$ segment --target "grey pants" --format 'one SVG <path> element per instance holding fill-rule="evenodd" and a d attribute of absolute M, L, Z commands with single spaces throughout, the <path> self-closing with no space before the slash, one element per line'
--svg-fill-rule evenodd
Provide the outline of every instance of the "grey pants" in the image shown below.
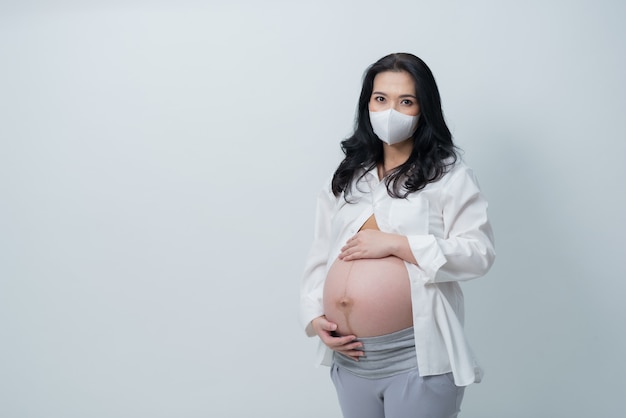
<path fill-rule="evenodd" d="M 393 376 L 378 378 L 367 378 L 358 376 L 334 363 L 331 368 L 331 378 L 335 386 L 344 418 L 454 418 L 458 416 L 464 392 L 464 387 L 458 387 L 454 384 L 452 374 L 448 374 L 420 377 L 417 368 Z"/>

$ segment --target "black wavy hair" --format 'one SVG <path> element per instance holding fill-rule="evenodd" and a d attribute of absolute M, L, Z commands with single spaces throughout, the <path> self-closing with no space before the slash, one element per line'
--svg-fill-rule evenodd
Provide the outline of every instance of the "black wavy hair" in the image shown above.
<path fill-rule="evenodd" d="M 372 94 L 374 78 L 379 73 L 388 71 L 407 72 L 415 82 L 416 95 L 420 108 L 420 117 L 417 129 L 412 136 L 413 148 L 407 161 L 390 172 L 385 181 L 389 195 L 396 198 L 405 198 L 410 194 L 441 178 L 458 159 L 457 150 L 443 116 L 440 95 L 433 74 L 424 61 L 414 55 L 407 53 L 395 53 L 383 57 L 368 68 L 364 75 L 353 135 L 341 142 L 341 148 L 345 156 L 334 173 L 331 186 L 335 197 L 343 193 L 347 202 L 352 183 L 363 177 L 365 173 L 383 162 L 383 143 L 374 133 L 370 122 L 368 105 Z"/>

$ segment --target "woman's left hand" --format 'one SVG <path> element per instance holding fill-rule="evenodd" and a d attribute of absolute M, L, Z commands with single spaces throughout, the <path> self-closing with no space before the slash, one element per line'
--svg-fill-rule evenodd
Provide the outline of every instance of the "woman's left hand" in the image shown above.
<path fill-rule="evenodd" d="M 403 238 L 402 236 L 383 232 L 372 229 L 366 229 L 360 231 L 346 242 L 339 255 L 340 259 L 347 261 L 365 258 L 382 258 L 394 254 L 394 250 L 398 245 L 398 238 Z"/>

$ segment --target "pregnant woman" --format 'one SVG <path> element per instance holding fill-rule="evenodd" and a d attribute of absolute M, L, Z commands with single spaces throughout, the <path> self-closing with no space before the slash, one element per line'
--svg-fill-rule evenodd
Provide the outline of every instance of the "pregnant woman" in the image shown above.
<path fill-rule="evenodd" d="M 307 334 L 320 338 L 319 363 L 331 366 L 331 376 L 345 418 L 445 418 L 458 416 L 465 386 L 480 381 L 482 373 L 466 340 L 463 329 L 463 296 L 458 282 L 482 276 L 488 271 L 495 257 L 492 232 L 487 216 L 487 204 L 472 172 L 459 158 L 443 116 L 439 93 L 432 73 L 422 60 L 412 54 L 398 53 L 385 56 L 369 67 L 364 76 L 354 134 L 341 143 L 345 157 L 318 196 L 314 241 L 306 263 L 301 289 L 301 318 Z"/>

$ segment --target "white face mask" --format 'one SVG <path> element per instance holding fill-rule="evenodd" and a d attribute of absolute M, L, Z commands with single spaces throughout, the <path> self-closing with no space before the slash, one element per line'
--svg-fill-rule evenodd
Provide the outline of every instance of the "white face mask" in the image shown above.
<path fill-rule="evenodd" d="M 411 137 L 415 131 L 417 127 L 420 115 L 412 116 L 406 115 L 393 109 L 389 109 L 385 111 L 375 112 L 370 111 L 369 114 L 372 127 L 375 134 L 383 141 L 390 145 L 401 142 Z"/>

